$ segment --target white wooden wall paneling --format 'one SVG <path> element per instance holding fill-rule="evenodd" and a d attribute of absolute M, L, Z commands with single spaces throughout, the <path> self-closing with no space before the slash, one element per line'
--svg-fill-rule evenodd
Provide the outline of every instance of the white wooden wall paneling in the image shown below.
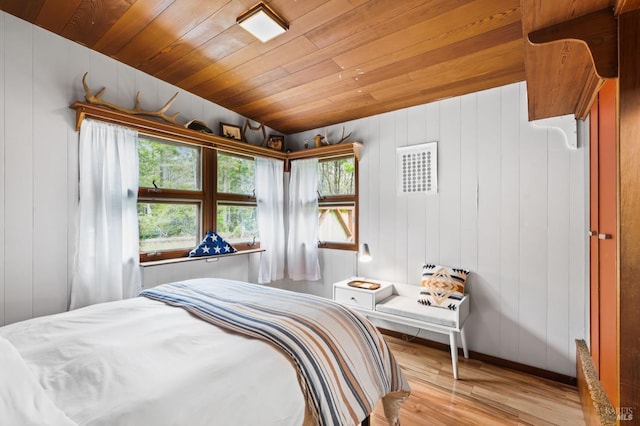
<path fill-rule="evenodd" d="M 359 231 L 360 243 L 366 243 L 370 245 L 371 250 L 376 250 L 377 248 L 371 239 L 372 219 L 375 214 L 370 210 L 374 207 L 370 205 L 368 196 L 374 187 L 371 182 L 371 174 L 376 172 L 372 169 L 372 163 L 375 163 L 376 159 L 373 155 L 377 148 L 376 146 L 377 142 L 366 124 L 372 120 L 360 120 L 356 122 L 360 130 L 365 148 L 364 147 L 361 157 L 359 171 L 359 196 L 360 220 Z M 376 269 L 373 266 L 375 260 L 369 263 L 360 263 L 358 266 L 360 276 L 369 276 L 371 271 Z"/>
<path fill-rule="evenodd" d="M 219 119 L 216 117 L 220 117 L 220 112 L 221 108 L 218 105 L 207 102 L 203 103 L 203 113 L 202 120 L 215 134 L 219 134 Z"/>
<path fill-rule="evenodd" d="M 519 327 L 519 362 L 545 368 L 547 352 L 547 328 L 546 324 L 547 312 L 547 290 L 546 286 L 547 272 L 547 196 L 548 158 L 547 145 L 544 140 L 547 131 L 522 124 L 520 131 L 521 144 L 520 157 L 520 226 Z M 526 106 L 521 104 L 520 111 L 520 122 L 525 124 L 527 115 Z M 523 85 L 521 91 L 525 90 Z"/>
<path fill-rule="evenodd" d="M 78 203 L 79 197 L 79 171 L 78 167 L 79 157 L 79 135 L 76 130 L 75 111 L 68 109 L 67 116 L 67 134 L 66 138 L 67 148 L 67 214 L 67 273 L 68 277 L 66 298 L 68 307 L 73 269 L 77 234 L 76 230 L 77 226 Z M 68 46 L 68 72 L 66 86 L 67 97 L 66 104 L 71 105 L 74 101 L 84 100 L 84 90 L 80 81 L 85 71 L 89 71 L 90 55 L 90 50 L 71 42 Z"/>
<path fill-rule="evenodd" d="M 571 241 L 570 248 L 570 301 L 568 309 L 570 313 L 570 341 L 580 338 L 588 338 L 590 321 L 588 305 L 589 297 L 589 286 L 585 284 L 588 280 L 589 263 L 583 260 L 589 259 L 589 247 L 586 232 L 589 222 L 589 210 L 584 207 L 588 205 L 589 189 L 589 179 L 583 179 L 588 175 L 589 165 L 589 155 L 572 155 L 570 161 L 570 210 L 571 226 L 570 237 Z M 578 150 L 584 153 L 589 153 L 589 119 L 585 121 L 578 121 Z"/>
<path fill-rule="evenodd" d="M 547 360 L 547 365 L 563 365 L 569 357 L 569 352 L 575 349 L 569 338 L 569 313 L 570 297 L 569 293 L 570 285 L 570 202 L 568 195 L 570 191 L 570 170 L 567 166 L 570 162 L 570 151 L 563 145 L 563 138 L 559 131 L 554 129 L 548 129 L 548 181 L 553 183 L 548 186 L 548 241 L 547 260 L 548 264 L 547 279 L 547 341 L 548 345 Z"/>
<path fill-rule="evenodd" d="M 520 224 L 519 220 L 520 178 L 519 168 L 520 136 L 519 106 L 521 101 L 520 92 L 517 85 L 510 85 L 500 90 L 501 154 L 500 162 L 501 172 L 500 204 L 501 218 L 500 253 L 501 258 L 500 273 L 501 278 L 500 287 L 500 305 L 501 319 L 499 327 L 499 356 L 508 359 L 518 359 L 518 331 L 519 327 L 518 318 L 519 296 L 519 252 Z"/>
<path fill-rule="evenodd" d="M 247 281 L 249 278 L 248 266 L 250 261 L 248 254 L 228 257 L 204 259 L 193 261 L 175 263 L 144 267 L 142 271 L 142 288 L 151 288 L 158 285 L 174 281 L 185 280 L 196 278 L 222 278 L 236 280 Z"/>
<path fill-rule="evenodd" d="M 5 86 L 5 221 L 5 299 L 5 321 L 13 322 L 32 317 L 33 311 L 33 253 L 34 249 L 33 212 L 33 157 L 34 153 L 33 138 L 33 30 L 31 24 L 5 14 L 5 27 L 7 32 L 11 34 L 11 42 L 5 44 L 5 80 L 11 83 Z"/>
<path fill-rule="evenodd" d="M 33 211 L 34 217 L 33 226 L 34 240 L 33 263 L 38 266 L 33 268 L 33 315 L 38 316 L 65 311 L 67 304 L 67 230 L 65 226 L 67 219 L 66 197 L 67 183 L 67 118 L 69 111 L 64 106 L 67 102 L 66 84 L 68 51 L 64 40 L 38 27 L 34 27 L 33 55 L 34 83 L 33 103 L 34 145 L 33 161 L 34 177 Z"/>
<path fill-rule="evenodd" d="M 5 157 L 5 99 L 5 87 L 6 83 L 4 66 L 0 66 L 0 130 L 0 166 L 0 261 L 0 326 L 5 323 L 5 230 L 6 226 L 5 217 L 5 195 L 6 191 L 5 180 L 5 170 L 6 166 Z M 5 60 L 5 14 L 0 14 L 0 64 L 4 64 Z"/>
<path fill-rule="evenodd" d="M 321 288 L 321 292 L 324 292 L 324 287 L 329 285 L 333 276 L 332 272 L 334 267 L 332 260 L 332 256 L 330 256 L 331 250 L 322 250 L 318 252 L 319 256 L 319 260 L 321 271 L 321 279 L 317 286 L 317 287 Z M 303 285 L 310 285 L 310 282 L 303 282 Z"/>
<path fill-rule="evenodd" d="M 374 258 L 376 263 L 377 273 L 383 280 L 398 280 L 396 273 L 398 263 L 403 261 L 395 250 L 397 237 L 395 220 L 396 214 L 396 203 L 391 200 L 397 199 L 396 184 L 396 146 L 394 142 L 395 130 L 395 114 L 390 113 L 380 115 L 378 136 L 380 149 L 379 165 L 375 174 L 379 177 L 378 185 L 379 189 L 378 207 L 374 209 L 379 213 L 378 230 L 375 234 L 377 238 L 377 251 Z"/>
<path fill-rule="evenodd" d="M 427 197 L 423 194 L 408 194 L 401 196 L 406 198 L 407 206 L 407 219 L 408 227 L 407 250 L 408 254 L 407 261 L 407 283 L 419 285 L 419 275 L 421 271 L 421 266 L 427 260 L 426 253 L 426 248 L 428 244 L 427 237 L 427 225 L 430 218 L 430 213 L 427 209 Z M 427 126 L 428 108 L 426 104 L 421 106 L 413 107 L 408 109 L 408 124 L 407 133 L 408 137 L 407 144 L 409 146 L 428 142 Z M 437 195 L 430 195 L 431 199 L 437 197 Z"/>
<path fill-rule="evenodd" d="M 526 89 L 523 83 L 394 112 L 395 134 L 386 136 L 383 129 L 389 126 L 387 115 L 370 117 L 351 124 L 364 143 L 360 188 L 361 202 L 361 241 L 383 241 L 391 228 L 398 230 L 393 236 L 398 255 L 392 270 L 392 279 L 419 284 L 420 266 L 425 261 L 456 263 L 473 270 L 467 286 L 472 297 L 472 318 L 469 335 L 471 349 L 507 359 L 573 376 L 573 354 L 561 348 L 570 348 L 575 337 L 584 335 L 586 318 L 585 307 L 586 244 L 582 235 L 586 216 L 586 173 L 584 151 L 556 151 L 547 149 L 550 141 L 545 130 L 532 128 L 526 116 Z M 389 196 L 389 191 L 369 176 L 377 171 L 371 164 L 372 158 L 380 164 L 379 171 L 392 167 L 383 141 L 394 136 L 396 147 L 438 140 L 440 192 L 434 196 Z M 569 289 L 571 301 L 561 298 L 553 303 L 555 311 L 569 311 L 557 325 L 564 330 L 556 330 L 551 323 L 557 316 L 548 312 L 549 290 L 554 280 Z M 374 260 L 366 270 L 370 276 L 389 275 L 387 261 L 380 264 L 375 260 L 380 248 L 374 247 Z M 550 241 L 550 227 L 561 227 L 568 208 L 571 232 Z M 555 252 L 568 259 L 570 274 L 562 270 L 568 266 L 549 262 Z M 295 144 L 318 131 L 288 137 Z M 563 179 L 567 180 L 551 190 L 550 185 Z M 574 292 L 579 294 L 577 308 L 572 298 Z M 438 336 L 422 333 L 424 337 L 438 340 Z M 564 278 L 551 279 L 557 270 Z M 569 200 L 558 203 L 551 201 L 563 197 Z M 396 203 L 395 210 L 389 210 L 387 204 Z M 406 250 L 406 262 L 398 254 Z M 414 335 L 415 330 L 398 330 Z M 305 287 L 298 283 L 292 289 Z"/>
<path fill-rule="evenodd" d="M 440 213 L 440 205 L 441 191 L 438 187 L 438 193 L 426 195 L 426 230 L 425 237 L 425 254 L 416 266 L 419 272 L 422 264 L 426 262 L 433 263 L 441 263 L 440 242 L 441 244 Z M 426 134 L 423 143 L 437 141 L 438 143 L 438 150 L 442 144 L 441 137 L 441 112 L 442 102 L 432 103 L 427 105 L 426 125 Z M 440 165 L 440 153 L 438 152 L 438 162 Z M 442 173 L 438 167 L 438 176 Z"/>
<path fill-rule="evenodd" d="M 461 250 L 461 127 L 461 97 L 444 100 L 441 104 L 440 127 L 440 140 L 438 152 L 439 160 L 447 166 L 438 170 L 439 196 L 440 203 L 439 208 L 440 225 L 439 230 L 440 235 L 439 262 L 443 264 L 456 267 L 460 266 Z"/>
<path fill-rule="evenodd" d="M 368 215 L 368 225 L 365 229 L 363 243 L 368 243 L 370 247 L 372 258 L 371 262 L 360 264 L 360 269 L 367 271 L 367 276 L 371 276 L 371 271 L 375 269 L 376 275 L 380 269 L 380 263 L 386 254 L 381 244 L 380 219 L 380 186 L 383 178 L 381 175 L 381 151 L 380 124 L 381 116 L 376 116 L 365 122 L 367 126 L 369 140 L 372 141 L 372 148 L 368 154 L 368 181 L 369 193 L 368 202 L 366 205 L 366 212 L 376 212 Z"/>
<path fill-rule="evenodd" d="M 313 294 L 319 295 L 323 297 L 332 298 L 332 283 L 354 275 L 355 253 L 351 252 L 345 253 L 341 250 L 325 249 L 327 250 L 320 250 L 320 254 L 321 272 L 322 276 L 321 281 L 308 284 L 314 288 Z"/>
<path fill-rule="evenodd" d="M 485 91 L 477 94 L 478 98 L 477 133 L 478 193 L 478 260 L 476 285 L 469 289 L 474 316 L 467 334 L 476 350 L 485 353 L 489 353 L 499 347 L 500 301 L 500 240 L 501 236 L 500 185 L 501 178 L 500 167 L 500 104 L 499 91 Z"/>
<path fill-rule="evenodd" d="M 396 266 L 393 281 L 407 283 L 410 269 L 408 261 L 409 257 L 407 243 L 408 235 L 410 231 L 408 225 L 408 200 L 406 196 L 399 195 L 397 191 L 397 160 L 395 151 L 390 157 L 396 167 L 394 168 L 393 181 L 394 185 L 393 187 L 394 193 L 390 199 L 395 201 L 395 216 L 393 220 L 395 227 L 393 231 L 396 243 L 394 250 L 396 254 Z M 408 111 L 405 109 L 394 112 L 396 124 L 395 129 L 395 149 L 407 146 L 408 134 Z M 413 267 L 410 271 L 413 272 Z"/>
<path fill-rule="evenodd" d="M 107 87 L 107 90 L 111 89 L 115 91 L 116 97 L 115 103 L 119 106 L 125 108 L 134 108 L 135 104 L 136 82 L 136 70 L 129 66 L 118 62 L 117 67 L 117 78 L 116 85 L 112 88 Z"/>
<path fill-rule="evenodd" d="M 475 272 L 478 271 L 478 227 L 477 188 L 478 183 L 477 140 L 477 112 L 478 106 L 476 93 L 461 97 L 460 121 L 461 147 L 460 158 L 461 178 L 460 207 L 461 211 L 460 216 L 460 264 L 450 266 L 459 266 L 474 272 L 469 276 L 466 285 L 466 291 L 473 295 L 476 291 L 479 276 Z M 477 308 L 472 306 L 472 311 Z M 442 167 L 448 167 L 444 163 Z M 472 301 L 476 297 L 472 295 Z"/>

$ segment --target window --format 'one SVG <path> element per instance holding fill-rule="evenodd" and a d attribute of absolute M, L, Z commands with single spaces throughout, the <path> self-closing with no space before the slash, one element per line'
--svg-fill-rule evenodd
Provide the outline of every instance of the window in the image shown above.
<path fill-rule="evenodd" d="M 169 250 L 190 250 L 199 243 L 200 217 L 200 205 L 195 203 L 177 203 L 148 201 L 150 202 L 138 202 L 138 211 L 141 253 L 156 253 Z"/>
<path fill-rule="evenodd" d="M 116 112 L 92 104 L 76 103 L 72 107 L 78 111 L 76 126 L 79 130 L 84 117 L 126 126 L 139 131 L 139 177 L 138 206 L 141 261 L 159 260 L 187 256 L 208 230 L 216 230 L 239 250 L 260 247 L 257 241 L 256 201 L 253 189 L 254 173 L 254 154 L 287 161 L 320 156 L 319 219 L 322 242 L 318 246 L 353 250 L 357 250 L 358 198 L 358 159 L 362 145 L 358 142 L 349 142 L 312 150 L 287 153 L 211 135 L 202 134 L 180 126 L 159 125 L 153 120 Z"/>
<path fill-rule="evenodd" d="M 178 143 L 162 139 L 140 135 L 138 142 L 139 170 L 138 211 L 141 261 L 186 256 L 189 251 L 198 244 L 202 237 L 204 196 L 202 177 L 203 148 Z"/>
<path fill-rule="evenodd" d="M 139 161 L 139 178 L 138 209 L 141 261 L 156 260 L 188 256 L 189 251 L 197 245 L 208 230 L 214 230 L 239 250 L 251 248 L 257 240 L 256 200 L 254 194 L 254 161 L 252 157 L 234 155 L 154 137 L 140 135 L 138 147 Z"/>
<path fill-rule="evenodd" d="M 335 158 L 321 159 L 318 164 L 319 222 L 319 231 L 320 247 L 346 249 L 352 250 L 357 248 L 357 162 L 354 156 Z"/>
<path fill-rule="evenodd" d="M 229 153 L 217 152 L 217 180 L 216 203 L 216 225 L 218 232 L 234 246 L 243 245 L 247 248 L 258 240 L 257 212 L 257 205 L 254 191 L 255 181 L 255 162 L 253 158 Z"/>

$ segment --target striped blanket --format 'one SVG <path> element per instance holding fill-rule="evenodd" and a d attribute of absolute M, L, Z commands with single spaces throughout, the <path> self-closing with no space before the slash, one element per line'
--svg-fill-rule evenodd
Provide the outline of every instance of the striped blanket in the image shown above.
<path fill-rule="evenodd" d="M 270 342 L 290 356 L 296 368 L 307 402 L 308 409 L 317 425 L 355 425 L 371 413 L 377 402 L 382 398 L 386 418 L 391 425 L 399 425 L 398 410 L 410 391 L 407 381 L 381 335 L 366 318 L 328 299 L 236 281 L 217 279 L 196 279 L 166 284 L 143 291 L 140 295 L 186 309 L 195 316 L 226 329 Z"/>

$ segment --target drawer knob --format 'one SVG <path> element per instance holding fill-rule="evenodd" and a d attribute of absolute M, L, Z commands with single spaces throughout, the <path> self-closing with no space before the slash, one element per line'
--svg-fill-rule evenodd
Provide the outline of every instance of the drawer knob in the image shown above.
<path fill-rule="evenodd" d="M 352 296 L 350 299 L 350 300 L 355 301 L 356 301 L 356 298 Z"/>

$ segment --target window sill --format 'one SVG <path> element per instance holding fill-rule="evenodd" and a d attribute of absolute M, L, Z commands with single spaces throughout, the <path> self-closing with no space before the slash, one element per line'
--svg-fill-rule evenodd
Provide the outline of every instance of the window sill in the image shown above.
<path fill-rule="evenodd" d="M 197 261 L 216 262 L 221 258 L 233 256 L 244 255 L 263 252 L 266 250 L 258 248 L 258 249 L 245 250 L 239 251 L 235 253 L 223 254 L 211 256 L 197 257 L 184 257 L 169 259 L 150 261 L 141 262 L 140 265 L 142 267 L 148 267 L 178 263 L 187 262 Z"/>

